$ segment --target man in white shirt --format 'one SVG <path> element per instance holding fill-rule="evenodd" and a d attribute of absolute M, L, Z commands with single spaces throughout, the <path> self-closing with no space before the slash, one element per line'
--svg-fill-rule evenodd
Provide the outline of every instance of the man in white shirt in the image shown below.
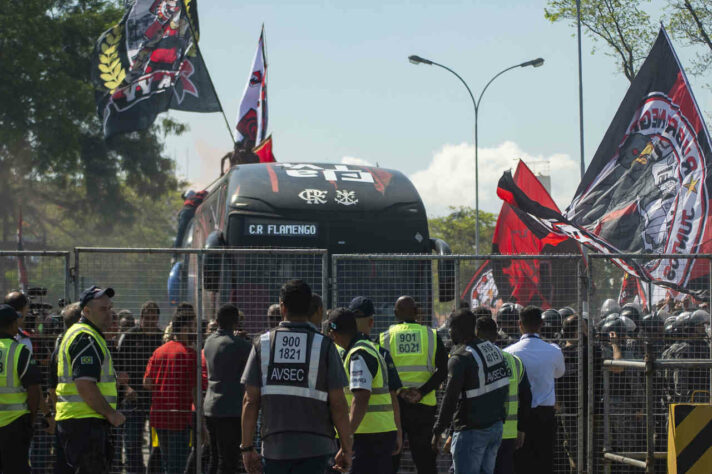
<path fill-rule="evenodd" d="M 522 336 L 519 341 L 503 349 L 508 353 L 518 356 L 524 364 L 531 387 L 532 399 L 530 421 L 525 429 L 526 436 L 524 446 L 515 453 L 515 470 L 519 473 L 546 473 L 553 472 L 553 462 L 554 440 L 556 427 L 554 407 L 555 403 L 555 379 L 562 377 L 565 371 L 564 359 L 560 348 L 554 344 L 548 343 L 541 339 L 539 332 L 542 325 L 542 309 L 529 305 L 520 312 L 519 326 Z"/>

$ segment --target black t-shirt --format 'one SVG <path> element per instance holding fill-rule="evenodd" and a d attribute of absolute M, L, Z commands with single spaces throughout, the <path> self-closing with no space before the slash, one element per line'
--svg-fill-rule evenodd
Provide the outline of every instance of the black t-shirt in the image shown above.
<path fill-rule="evenodd" d="M 17 374 L 19 375 L 22 386 L 26 388 L 32 385 L 39 385 L 41 382 L 41 374 L 36 361 L 32 356 L 28 348 L 21 344 L 21 347 L 18 361 Z M 4 334 L 0 334 L 0 339 L 12 339 L 14 342 L 14 337 Z"/>
<path fill-rule="evenodd" d="M 163 344 L 162 333 L 158 328 L 155 332 L 145 332 L 140 326 L 136 326 L 129 329 L 120 336 L 117 346 L 116 359 L 115 363 L 117 372 L 126 372 L 129 376 L 129 386 L 137 392 L 139 403 L 143 406 L 147 406 L 150 402 L 150 393 L 144 390 L 142 384 L 143 377 L 149 360 L 156 349 Z"/>

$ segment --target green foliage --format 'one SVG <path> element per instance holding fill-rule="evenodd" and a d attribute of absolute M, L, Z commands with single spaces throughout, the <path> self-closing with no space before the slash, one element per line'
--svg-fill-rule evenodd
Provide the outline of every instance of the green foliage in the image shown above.
<path fill-rule="evenodd" d="M 186 127 L 169 120 L 148 130 L 104 140 L 94 101 L 94 91 L 89 79 L 92 49 L 99 35 L 122 17 L 123 11 L 118 2 L 102 0 L 4 0 L 0 4 L 0 104 L 0 203 L 0 220 L 2 245 L 10 247 L 16 224 L 17 211 L 20 206 L 35 238 L 43 235 L 49 247 L 58 247 L 63 235 L 72 243 L 94 244 L 111 241 L 118 232 L 130 236 L 135 225 L 140 229 L 148 211 L 177 198 L 179 184 L 174 176 L 174 163 L 162 153 L 165 133 L 181 133 Z M 144 245 L 143 241 L 133 241 L 125 245 Z M 155 238 L 161 242 L 169 238 L 166 234 Z"/>
<path fill-rule="evenodd" d="M 431 237 L 441 239 L 448 243 L 455 254 L 474 254 L 476 245 L 475 237 L 476 223 L 476 214 L 475 209 L 469 207 L 461 206 L 459 207 L 450 207 L 450 212 L 447 216 L 430 219 L 429 224 Z M 491 244 L 497 217 L 497 215 L 480 210 L 480 254 L 489 254 L 491 250 Z"/>
<path fill-rule="evenodd" d="M 443 217 L 429 219 L 430 238 L 440 238 L 449 244 L 454 254 L 475 254 L 475 244 L 476 214 L 475 209 L 469 207 L 462 206 L 458 207 L 450 207 L 450 214 Z M 485 212 L 480 210 L 480 254 L 491 254 L 491 244 L 497 217 L 495 214 Z M 461 293 L 482 261 L 472 261 L 464 261 L 460 263 L 459 287 Z M 435 314 L 447 315 L 452 307 L 452 303 L 435 303 Z"/>
<path fill-rule="evenodd" d="M 712 65 L 712 43 L 710 36 L 712 29 L 712 7 L 708 0 L 666 0 L 666 6 L 653 21 L 645 9 L 651 0 L 581 0 L 581 21 L 584 32 L 596 41 L 602 41 L 606 46 L 606 54 L 617 60 L 625 77 L 631 82 L 649 51 L 655 37 L 658 22 L 665 24 L 673 37 L 689 45 L 698 47 L 697 57 L 693 62 L 691 70 L 694 74 L 703 75 Z M 552 22 L 565 21 L 576 28 L 576 0 L 548 0 L 545 10 L 545 18 Z"/>
<path fill-rule="evenodd" d="M 657 30 L 653 25 L 649 16 L 642 8 L 641 4 L 650 2 L 648 0 L 581 0 L 581 22 L 586 34 L 596 41 L 603 41 L 607 47 L 605 54 L 615 58 L 619 62 L 621 70 L 627 79 L 632 82 L 638 69 L 647 55 Z M 545 9 L 545 18 L 552 22 L 566 21 L 575 27 L 577 19 L 576 0 L 549 0 Z"/>
<path fill-rule="evenodd" d="M 669 1 L 667 11 L 670 16 L 668 27 L 672 36 L 690 45 L 700 47 L 696 57 L 693 61 L 691 72 L 702 76 L 712 65 L 712 41 L 709 37 L 712 33 L 712 6 L 709 1 L 681 0 Z"/>

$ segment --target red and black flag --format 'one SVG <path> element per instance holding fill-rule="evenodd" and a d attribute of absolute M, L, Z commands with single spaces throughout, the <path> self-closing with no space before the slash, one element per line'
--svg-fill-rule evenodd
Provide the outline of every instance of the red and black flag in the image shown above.
<path fill-rule="evenodd" d="M 495 308 L 498 299 L 500 298 L 498 289 L 494 277 L 491 262 L 487 260 L 480 266 L 473 276 L 460 297 L 469 303 L 471 310 L 478 307 Z"/>
<path fill-rule="evenodd" d="M 565 287 L 577 281 L 576 277 L 577 267 L 569 260 L 527 260 L 493 260 L 494 277 L 503 299 L 524 305 L 533 304 L 547 308 L 571 305 L 571 295 L 575 293 L 575 289 Z M 569 238 L 549 234 L 527 214 L 505 202 L 502 206 L 496 225 L 493 240 L 492 253 L 510 255 L 574 254 L 581 252 L 578 245 Z M 513 183 L 518 187 L 526 190 L 532 198 L 555 211 L 560 211 L 547 191 L 528 167 L 520 160 L 513 176 Z"/>
<path fill-rule="evenodd" d="M 152 125 L 158 114 L 171 108 L 184 111 L 205 112 L 216 112 L 222 110 L 209 77 L 206 66 L 197 46 L 198 25 L 197 0 L 137 0 L 127 4 L 126 13 L 119 23 L 102 34 L 95 46 L 92 67 L 92 81 L 94 85 L 98 114 L 102 121 L 105 139 L 116 134 L 146 129 Z"/>
<path fill-rule="evenodd" d="M 272 150 L 273 146 L 272 136 L 270 135 L 261 143 L 253 149 L 253 153 L 257 155 L 260 163 L 267 163 L 276 162 L 274 155 Z"/>
<path fill-rule="evenodd" d="M 653 48 L 631 85 L 588 168 L 572 202 L 563 215 L 533 199 L 513 182 L 511 175 L 505 174 L 499 181 L 498 196 L 528 214 L 551 236 L 568 236 L 602 253 L 609 254 L 616 263 L 633 276 L 672 288 L 697 294 L 706 289 L 709 273 L 707 263 L 685 258 L 664 258 L 646 262 L 616 257 L 622 253 L 669 254 L 698 254 L 712 251 L 709 198 L 712 185 L 709 176 L 712 169 L 712 158 L 709 134 L 686 77 L 665 31 L 662 27 Z"/>
<path fill-rule="evenodd" d="M 267 97 L 267 65 L 265 47 L 265 35 L 263 26 L 259 39 L 257 48 L 248 79 L 239 108 L 236 125 L 237 135 L 237 146 L 244 149 L 250 150 L 257 146 L 267 139 L 268 114 Z"/>

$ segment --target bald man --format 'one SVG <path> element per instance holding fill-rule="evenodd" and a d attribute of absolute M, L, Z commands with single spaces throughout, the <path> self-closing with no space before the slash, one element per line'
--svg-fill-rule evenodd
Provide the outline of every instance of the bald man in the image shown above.
<path fill-rule="evenodd" d="M 435 391 L 447 377 L 447 352 L 442 341 L 434 329 L 421 325 L 418 321 L 418 307 L 416 302 L 411 296 L 400 296 L 394 306 L 394 313 L 398 323 L 393 325 L 385 332 L 380 335 L 380 345 L 390 351 L 403 385 L 408 388 L 399 393 L 399 401 L 403 432 L 408 438 L 412 456 L 419 474 L 437 474 L 436 454 L 430 447 L 432 429 L 435 422 L 436 408 L 437 403 Z M 400 455 L 394 457 L 394 472 L 398 471 L 400 460 Z"/>

